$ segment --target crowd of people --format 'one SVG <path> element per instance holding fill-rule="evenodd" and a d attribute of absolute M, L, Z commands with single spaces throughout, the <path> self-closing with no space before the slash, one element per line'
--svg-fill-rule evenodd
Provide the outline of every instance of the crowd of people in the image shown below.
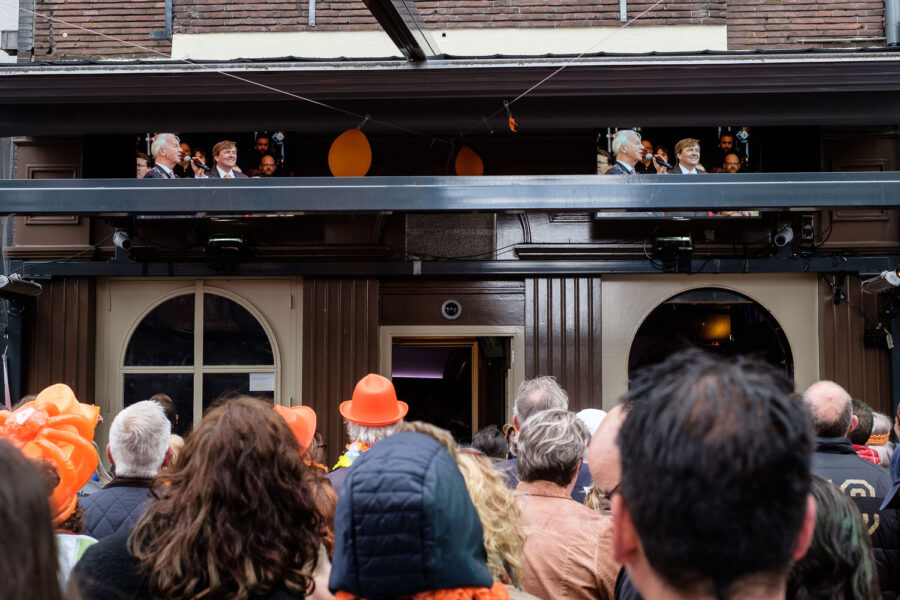
<path fill-rule="evenodd" d="M 722 133 L 718 139 L 718 145 L 711 154 L 710 168 L 705 167 L 701 162 L 700 140 L 693 138 L 679 139 L 674 148 L 673 155 L 665 145 L 655 145 L 650 141 L 642 138 L 641 134 L 632 129 L 621 129 L 613 136 L 611 142 L 611 151 L 601 148 L 597 149 L 597 173 L 603 175 L 647 175 L 651 174 L 690 175 L 709 173 L 733 173 L 746 172 L 748 159 L 746 155 L 742 156 L 735 147 L 735 135 L 728 132 Z"/>
<path fill-rule="evenodd" d="M 208 157 L 205 149 L 191 146 L 172 133 L 160 133 L 155 135 L 150 146 L 150 155 L 138 151 L 136 161 L 137 167 L 136 178 L 172 179 L 179 178 L 219 178 L 224 179 L 254 177 L 273 177 L 281 174 L 278 158 L 270 151 L 270 137 L 266 134 L 257 134 L 255 141 L 255 145 L 251 152 L 251 167 L 246 174 L 237 163 L 238 155 L 236 142 L 229 140 L 223 140 L 215 144 L 211 150 L 212 165 L 208 165 Z"/>
<path fill-rule="evenodd" d="M 406 420 L 408 409 L 387 377 L 367 374 L 339 407 L 350 442 L 332 470 L 322 465 L 316 413 L 308 406 L 282 407 L 246 395 L 220 399 L 184 439 L 172 434 L 176 416 L 171 399 L 163 393 L 129 406 L 113 417 L 105 453 L 114 475 L 102 487 L 88 483 L 102 468 L 93 438 L 100 409 L 78 401 L 67 386 L 58 384 L 0 414 L 0 531 L 8 552 L 0 582 L 0 597 L 23 599 L 231 599 L 444 600 L 696 598 L 727 599 L 893 599 L 900 594 L 900 454 L 892 454 L 891 432 L 900 433 L 900 419 L 879 414 L 832 381 L 818 381 L 799 395 L 784 373 L 757 358 L 725 358 L 688 348 L 638 372 L 614 408 L 571 411 L 567 394 L 552 376 L 522 381 L 514 400 L 512 424 L 485 427 L 464 447 L 436 425 Z"/>

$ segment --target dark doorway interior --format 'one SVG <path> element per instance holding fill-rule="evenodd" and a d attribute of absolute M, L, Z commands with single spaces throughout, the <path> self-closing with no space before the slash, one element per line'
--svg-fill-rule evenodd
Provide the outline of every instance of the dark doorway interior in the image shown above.
<path fill-rule="evenodd" d="M 631 348 L 628 365 L 630 379 L 639 368 L 659 362 L 678 350 L 690 346 L 696 346 L 724 356 L 743 355 L 757 356 L 784 370 L 789 377 L 793 377 L 793 358 L 787 339 L 781 327 L 768 311 L 753 300 L 733 291 L 716 288 L 700 288 L 674 296 L 657 307 L 643 322 L 638 330 Z"/>
<path fill-rule="evenodd" d="M 448 430 L 459 443 L 471 443 L 475 431 L 489 424 L 503 425 L 506 412 L 506 386 L 509 367 L 509 338 L 501 337 L 472 338 L 407 338 L 394 340 L 392 351 L 392 377 L 399 399 L 409 403 L 408 420 L 421 420 Z"/>

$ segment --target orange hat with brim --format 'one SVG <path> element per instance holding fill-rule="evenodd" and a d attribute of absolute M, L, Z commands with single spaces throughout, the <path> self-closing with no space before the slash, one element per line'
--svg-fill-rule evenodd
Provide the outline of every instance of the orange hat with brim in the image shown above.
<path fill-rule="evenodd" d="M 340 403 L 340 413 L 348 421 L 367 426 L 380 426 L 392 424 L 402 419 L 408 413 L 408 405 L 397 398 L 394 386 L 390 380 L 380 375 L 374 374 L 368 374 L 357 383 L 351 400 Z"/>
<path fill-rule="evenodd" d="M 274 408 L 278 414 L 284 418 L 297 440 L 303 453 L 309 449 L 312 444 L 315 434 L 317 423 L 317 419 L 316 414 L 312 408 L 308 406 L 302 406 L 288 407 L 280 405 L 275 405 Z"/>
<path fill-rule="evenodd" d="M 96 469 L 100 457 L 92 443 L 99 412 L 99 407 L 78 402 L 72 390 L 66 384 L 56 384 L 45 389 L 32 401 L 24 404 L 13 411 L 0 411 L 0 437 L 6 439 L 22 451 L 25 456 L 34 460 L 46 460 L 54 465 L 60 476 L 60 482 L 53 491 L 50 500 L 54 526 L 58 526 L 71 516 L 77 504 L 76 494 L 88 481 Z"/>

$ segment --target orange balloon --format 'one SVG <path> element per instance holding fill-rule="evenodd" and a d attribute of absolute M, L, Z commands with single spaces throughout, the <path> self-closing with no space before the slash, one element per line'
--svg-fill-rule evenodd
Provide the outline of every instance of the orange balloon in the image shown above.
<path fill-rule="evenodd" d="M 336 138 L 329 150 L 328 159 L 329 169 L 335 177 L 353 176 L 365 176 L 370 168 L 372 160 L 372 153 L 370 145 L 364 133 L 358 127 L 346 131 Z"/>
<path fill-rule="evenodd" d="M 466 176 L 479 176 L 484 174 L 484 167 L 482 159 L 473 150 L 464 145 L 459 151 L 455 160 L 455 171 L 457 175 Z"/>
<path fill-rule="evenodd" d="M 92 443 L 100 407 L 79 403 L 71 389 L 62 383 L 45 388 L 33 401 L 24 404 L 14 411 L 0 411 L 0 435 L 21 450 L 26 457 L 36 460 L 45 460 L 52 463 L 60 476 L 60 481 L 50 497 L 54 525 L 58 526 L 70 516 L 75 507 L 77 491 L 85 485 L 97 467 L 98 455 Z"/>

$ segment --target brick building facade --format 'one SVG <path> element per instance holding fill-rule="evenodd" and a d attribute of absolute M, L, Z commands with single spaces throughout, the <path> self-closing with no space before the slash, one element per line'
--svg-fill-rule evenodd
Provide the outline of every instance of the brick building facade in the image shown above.
<path fill-rule="evenodd" d="M 884 45 L 884 2 L 872 1 L 811 0 L 803 2 L 783 0 L 717 0 L 702 2 L 687 0 L 667 0 L 659 4 L 644 0 L 627 4 L 627 19 L 636 19 L 628 28 L 703 26 L 727 27 L 727 48 L 701 42 L 690 50 L 800 50 L 815 48 L 879 47 Z M 34 60 L 46 61 L 124 59 L 156 59 L 171 56 L 173 39 L 154 39 L 153 33 L 165 30 L 166 3 L 160 0 L 109 1 L 105 0 L 41 0 L 35 3 L 35 12 L 58 21 L 38 17 L 34 24 Z M 378 32 L 381 28 L 360 0 L 313 1 L 315 14 L 311 24 L 309 1 L 301 2 L 248 0 L 237 4 L 215 0 L 173 0 L 172 29 L 173 38 L 211 34 L 345 33 Z M 426 29 L 431 31 L 590 28 L 621 28 L 619 0 L 421 0 L 415 3 Z M 599 51 L 626 53 L 669 50 L 666 40 L 655 44 L 641 43 L 604 46 Z M 283 45 L 272 57 L 291 55 L 290 45 Z M 20 62 L 33 60 L 27 52 L 20 54 Z M 76 27 L 90 28 L 103 36 L 80 30 Z M 551 48 L 544 52 L 566 54 Z M 139 46 L 124 45 L 120 39 Z"/>

